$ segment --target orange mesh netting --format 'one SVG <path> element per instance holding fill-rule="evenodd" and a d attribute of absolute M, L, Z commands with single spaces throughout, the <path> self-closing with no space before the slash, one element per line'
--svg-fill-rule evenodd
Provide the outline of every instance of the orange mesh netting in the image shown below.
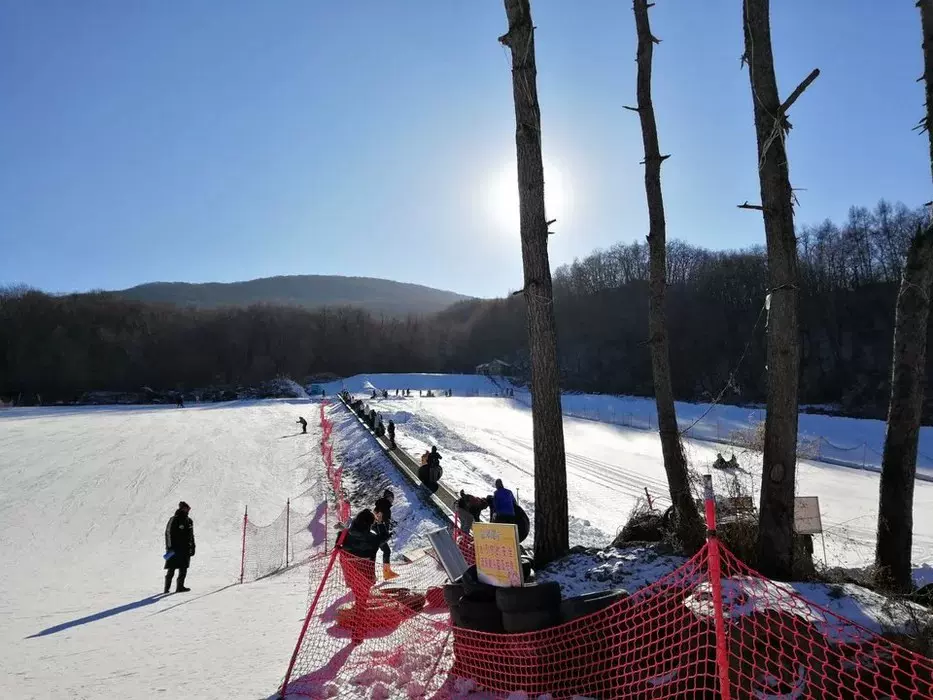
<path fill-rule="evenodd" d="M 395 568 L 400 578 L 384 582 L 373 561 L 358 559 L 339 549 L 310 561 L 313 596 L 283 684 L 282 695 L 313 698 L 396 697 L 465 698 L 573 697 L 610 698 L 865 698 L 933 698 L 933 661 L 894 644 L 872 631 L 798 595 L 790 586 L 770 581 L 741 563 L 713 537 L 699 553 L 672 573 L 601 610 L 544 630 L 521 634 L 492 634 L 454 626 L 441 589 L 447 578 L 432 555 Z M 472 553 L 469 536 L 456 532 L 461 551 Z M 706 511 L 711 531 L 716 527 L 711 496 Z"/>

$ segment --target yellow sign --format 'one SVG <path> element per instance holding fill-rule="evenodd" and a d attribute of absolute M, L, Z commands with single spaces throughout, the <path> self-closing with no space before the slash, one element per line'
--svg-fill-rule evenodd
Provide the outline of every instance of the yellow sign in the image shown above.
<path fill-rule="evenodd" d="M 523 585 L 522 569 L 519 550 L 518 529 L 515 524 L 495 523 L 475 523 L 472 530 L 478 579 L 483 582 L 497 587 L 514 587 Z"/>

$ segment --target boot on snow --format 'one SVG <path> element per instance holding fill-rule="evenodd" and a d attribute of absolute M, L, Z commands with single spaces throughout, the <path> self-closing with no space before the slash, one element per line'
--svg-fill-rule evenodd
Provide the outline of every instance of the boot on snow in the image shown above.
<path fill-rule="evenodd" d="M 173 572 L 169 574 L 166 574 L 165 578 L 164 587 L 164 594 L 168 594 L 170 591 L 173 576 Z"/>
<path fill-rule="evenodd" d="M 386 581 L 394 579 L 399 577 L 399 574 L 398 574 L 392 570 L 390 564 L 386 563 L 383 566 L 383 577 Z"/>
<path fill-rule="evenodd" d="M 191 589 L 187 587 L 180 585 L 176 588 L 176 592 L 189 592 Z"/>

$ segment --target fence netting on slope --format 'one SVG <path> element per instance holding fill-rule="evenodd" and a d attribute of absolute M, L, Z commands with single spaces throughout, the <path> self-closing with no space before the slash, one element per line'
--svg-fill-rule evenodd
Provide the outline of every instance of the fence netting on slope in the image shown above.
<path fill-rule="evenodd" d="M 598 612 L 545 630 L 522 634 L 492 634 L 453 626 L 440 588 L 446 578 L 439 564 L 429 555 L 395 569 L 401 578 L 382 582 L 371 560 L 360 560 L 339 550 L 311 562 L 316 589 L 305 627 L 297 645 L 284 689 L 291 697 L 361 697 L 504 698 L 513 693 L 550 697 L 727 698 L 933 698 L 933 663 L 836 614 L 799 596 L 790 586 L 763 578 L 713 541 L 679 569 Z M 459 619 L 469 613 L 460 602 Z"/>
<path fill-rule="evenodd" d="M 259 525 L 249 519 L 248 511 L 244 513 L 240 582 L 254 581 L 316 556 L 325 554 L 333 544 L 332 528 L 328 527 L 334 515 L 327 492 L 333 486 L 333 450 L 329 443 L 331 428 L 330 424 L 321 443 L 322 455 L 327 465 L 327 476 L 315 478 L 315 470 L 309 470 L 307 481 L 311 484 L 298 495 L 287 500 L 285 507 L 271 523 Z M 322 427 L 325 420 L 323 403 L 321 407 Z"/>

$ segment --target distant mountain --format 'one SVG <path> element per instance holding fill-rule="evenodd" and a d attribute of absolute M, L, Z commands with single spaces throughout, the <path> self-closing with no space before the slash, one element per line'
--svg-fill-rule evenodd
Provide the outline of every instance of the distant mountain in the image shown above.
<path fill-rule="evenodd" d="M 229 306 L 244 306 L 260 303 L 316 308 L 327 306 L 353 306 L 378 314 L 401 316 L 409 314 L 429 314 L 441 311 L 458 302 L 470 299 L 466 296 L 425 286 L 374 278 L 312 275 L 280 276 L 233 283 L 172 283 L 160 282 L 143 284 L 128 289 L 112 292 L 116 296 L 145 302 L 164 303 L 202 308 L 215 308 Z"/>

